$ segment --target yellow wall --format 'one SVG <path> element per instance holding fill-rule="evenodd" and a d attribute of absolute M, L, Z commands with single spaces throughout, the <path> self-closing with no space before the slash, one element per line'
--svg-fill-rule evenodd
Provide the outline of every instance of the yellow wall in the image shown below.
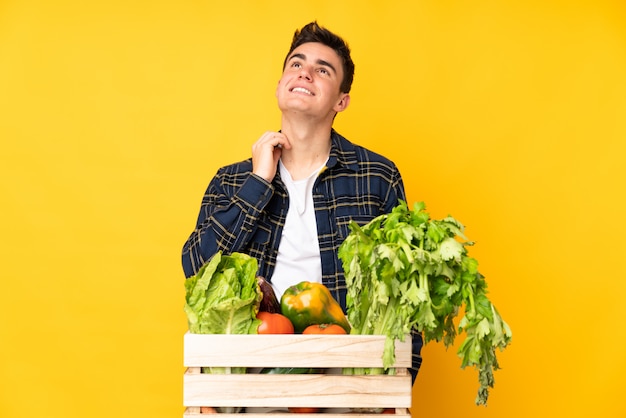
<path fill-rule="evenodd" d="M 351 107 L 337 119 L 336 128 L 346 136 L 394 159 L 403 172 L 410 201 L 424 200 L 435 218 L 451 214 L 466 224 L 468 237 L 478 243 L 470 251 L 480 262 L 491 288 L 491 297 L 513 329 L 515 342 L 502 355 L 488 408 L 473 406 L 477 378 L 473 369 L 461 370 L 455 353 L 433 343 L 424 349 L 424 365 L 414 389 L 414 416 L 435 417 L 626 416 L 622 385 L 625 373 L 626 293 L 624 197 L 626 141 L 626 6 L 622 0 L 556 1 L 326 1 L 312 2 L 110 1 L 106 2 L 11 0 L 0 2 L 0 194 L 1 198 L 0 383 L 0 417 L 179 417 L 182 412 L 183 277 L 179 261 L 180 248 L 194 224 L 202 193 L 218 166 L 248 157 L 250 145 L 265 130 L 278 128 L 279 118 L 273 93 L 293 30 L 314 19 L 345 36 L 352 46 L 357 67 Z"/>

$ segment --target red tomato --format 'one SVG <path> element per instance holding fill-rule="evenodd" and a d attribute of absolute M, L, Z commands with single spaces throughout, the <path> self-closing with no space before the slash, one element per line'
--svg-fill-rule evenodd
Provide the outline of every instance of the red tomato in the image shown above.
<path fill-rule="evenodd" d="M 289 319 L 285 316 L 279 313 L 259 312 L 256 318 L 262 321 L 258 328 L 258 334 L 294 334 L 294 329 L 293 325 Z"/>
<path fill-rule="evenodd" d="M 288 410 L 292 413 L 314 413 L 319 412 L 320 408 L 312 407 L 289 407 Z"/>
<path fill-rule="evenodd" d="M 201 406 L 200 413 L 203 414 L 217 414 L 216 408 L 203 406 L 202 408 Z"/>
<path fill-rule="evenodd" d="M 302 333 L 305 334 L 346 334 L 344 328 L 336 324 L 320 324 L 316 325 L 311 325 L 304 329 Z"/>

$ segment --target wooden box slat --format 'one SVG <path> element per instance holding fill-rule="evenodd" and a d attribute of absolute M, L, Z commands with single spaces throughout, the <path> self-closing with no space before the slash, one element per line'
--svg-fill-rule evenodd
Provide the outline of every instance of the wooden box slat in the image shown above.
<path fill-rule="evenodd" d="M 196 334 L 186 333 L 184 337 L 184 366 L 189 367 L 214 366 L 235 367 L 382 367 L 382 356 L 385 340 L 385 336 L 375 335 L 305 335 L 301 334 L 283 335 L 238 335 Z M 407 336 L 404 342 L 396 341 L 396 360 L 395 367 L 411 367 L 411 339 Z"/>
<path fill-rule="evenodd" d="M 351 412 L 347 413 L 343 412 L 336 412 L 332 410 L 330 412 L 312 413 L 305 413 L 291 414 L 283 412 L 255 413 L 250 413 L 246 412 L 244 418 L 293 418 L 294 416 L 297 418 L 374 418 L 381 417 L 381 415 L 369 413 L 361 413 Z M 185 410 L 182 418 L 204 418 L 212 416 L 210 415 L 200 413 L 198 407 L 190 407 Z M 411 414 L 407 408 L 395 408 L 395 418 L 410 418 Z M 221 413 L 216 415 L 212 415 L 216 418 L 242 418 L 242 414 L 228 413 Z"/>
<path fill-rule="evenodd" d="M 351 407 L 411 407 L 411 375 L 399 376 L 378 375 L 360 376 L 298 374 L 288 375 L 238 374 L 224 375 L 202 374 L 186 374 L 184 380 L 184 406 L 202 406 L 283 407 L 318 407 L 322 405 L 328 408 Z"/>
<path fill-rule="evenodd" d="M 245 411 L 246 418 L 277 418 L 293 415 L 286 411 L 288 407 L 324 407 L 323 412 L 314 414 L 297 414 L 297 418 L 352 418 L 367 417 L 372 418 L 372 414 L 355 413 L 352 408 L 395 408 L 397 417 L 410 417 L 408 409 L 411 405 L 411 377 L 407 370 L 411 363 L 411 339 L 408 335 L 404 342 L 396 341 L 396 375 L 342 375 L 342 368 L 373 368 L 382 367 L 382 356 L 386 336 L 334 335 L 226 335 L 185 333 L 184 338 L 184 364 L 187 368 L 183 378 L 183 404 L 186 408 L 184 418 L 198 418 L 206 415 L 200 413 L 200 406 L 224 407 L 235 406 L 247 408 L 252 412 Z M 268 367 L 324 368 L 329 373 L 317 374 L 260 374 L 257 370 Z M 249 372 L 245 374 L 200 374 L 200 367 L 247 367 Z M 236 414 L 219 413 L 219 418 L 236 418 Z M 257 413 L 258 409 L 266 408 L 271 412 Z"/>

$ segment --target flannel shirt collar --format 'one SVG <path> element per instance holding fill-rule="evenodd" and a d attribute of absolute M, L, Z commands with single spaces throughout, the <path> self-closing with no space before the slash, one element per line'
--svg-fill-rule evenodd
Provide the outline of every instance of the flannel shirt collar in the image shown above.
<path fill-rule="evenodd" d="M 353 171 L 357 171 L 358 169 L 355 146 L 349 141 L 334 130 L 333 128 L 331 131 L 331 149 L 327 166 L 329 169 L 337 165 L 341 165 Z"/>

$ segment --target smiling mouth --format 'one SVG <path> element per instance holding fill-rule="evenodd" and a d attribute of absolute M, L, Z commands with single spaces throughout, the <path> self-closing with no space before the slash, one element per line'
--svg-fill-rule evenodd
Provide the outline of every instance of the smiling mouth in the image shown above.
<path fill-rule="evenodd" d="M 296 92 L 303 93 L 308 95 L 312 95 L 314 94 L 310 91 L 302 87 L 296 87 L 292 89 L 291 92 Z"/>

